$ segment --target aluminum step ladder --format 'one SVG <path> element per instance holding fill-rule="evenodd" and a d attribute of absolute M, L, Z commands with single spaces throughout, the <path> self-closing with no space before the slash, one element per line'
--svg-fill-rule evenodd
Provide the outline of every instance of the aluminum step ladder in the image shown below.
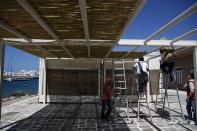
<path fill-rule="evenodd" d="M 136 79 L 137 86 L 138 90 L 138 97 L 137 104 L 138 102 L 137 109 L 137 114 L 138 122 L 140 120 L 140 116 L 149 116 L 151 119 L 152 122 L 152 115 L 151 115 L 149 103 L 147 95 L 147 87 L 144 93 L 146 94 L 142 97 L 140 95 L 139 90 L 139 86 L 138 79 Z M 142 106 L 144 106 L 142 107 L 146 106 L 148 110 L 148 114 L 146 113 L 141 112 L 140 109 Z M 142 103 L 146 103 L 146 105 L 143 105 L 144 104 Z"/>
<path fill-rule="evenodd" d="M 181 116 L 184 121 L 185 121 L 185 117 L 184 116 L 182 107 L 179 94 L 178 87 L 179 87 L 177 83 L 176 82 L 175 80 L 174 83 L 171 82 L 170 77 L 169 75 L 163 74 L 161 71 L 160 76 L 161 80 L 160 82 L 159 91 L 157 95 L 156 94 L 155 109 L 157 109 L 157 105 L 158 105 L 162 104 L 163 112 L 165 108 L 169 111 L 170 119 L 170 123 L 175 123 L 175 124 L 179 122 L 179 120 L 175 119 L 174 115 L 173 115 L 172 111 L 178 111 L 176 110 L 180 111 Z M 170 84 L 174 86 L 175 86 L 176 90 L 176 94 L 169 94 L 168 89 L 170 86 Z M 174 98 L 178 101 L 171 101 L 175 99 L 170 100 L 169 96 L 170 97 L 176 97 Z M 173 104 L 177 104 L 179 105 L 175 107 L 177 108 L 173 108 Z M 167 106 L 166 108 L 166 104 L 167 102 Z M 160 98 L 159 96 L 160 94 Z"/>
<path fill-rule="evenodd" d="M 116 111 L 117 112 L 116 115 L 116 119 L 118 119 L 117 113 L 121 111 L 121 106 L 124 105 L 124 108 L 126 104 L 126 111 L 124 111 L 128 120 L 130 121 L 128 113 L 129 105 L 127 90 L 126 79 L 125 70 L 125 66 L 124 59 L 114 59 L 113 58 L 112 63 L 113 73 L 112 71 L 114 86 L 114 108 Z"/>

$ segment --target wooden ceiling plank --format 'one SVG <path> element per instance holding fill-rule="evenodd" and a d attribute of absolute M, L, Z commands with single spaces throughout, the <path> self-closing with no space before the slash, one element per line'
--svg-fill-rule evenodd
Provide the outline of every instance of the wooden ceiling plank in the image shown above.
<path fill-rule="evenodd" d="M 38 14 L 34 9 L 28 2 L 27 0 L 17 0 L 20 5 L 36 20 L 40 25 L 42 27 L 48 32 L 46 33 L 50 33 L 48 34 L 58 42 L 61 40 L 59 38 L 55 33 L 45 22 Z M 62 44 L 62 46 L 65 51 L 65 52 L 69 54 L 69 56 L 73 58 L 73 57 L 69 50 L 65 48 Z"/>
<path fill-rule="evenodd" d="M 117 40 L 117 41 L 114 46 L 112 46 L 110 50 L 108 52 L 105 57 L 106 58 L 110 55 L 114 47 L 115 46 L 119 43 L 118 42 L 120 39 L 125 30 L 127 30 L 127 29 L 130 23 L 131 24 L 132 23 L 141 10 L 144 6 L 147 1 L 148 0 L 144 0 L 138 3 L 140 4 L 137 6 L 136 5 L 137 8 L 134 13 L 133 11 L 129 16 L 124 26 L 120 32 L 118 37 Z"/>
<path fill-rule="evenodd" d="M 88 53 L 88 57 L 91 58 L 90 47 L 90 43 L 89 38 L 90 40 L 89 35 L 88 21 L 87 16 L 87 11 L 86 6 L 87 8 L 86 4 L 86 0 L 79 0 L 80 10 L 83 23 L 84 32 L 86 40 L 87 47 Z"/>

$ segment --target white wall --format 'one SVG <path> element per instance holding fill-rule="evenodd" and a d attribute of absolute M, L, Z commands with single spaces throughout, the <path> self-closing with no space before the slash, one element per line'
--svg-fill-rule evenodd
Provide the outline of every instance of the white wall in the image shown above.
<path fill-rule="evenodd" d="M 150 70 L 160 70 L 160 63 L 161 57 L 160 56 L 149 60 L 148 59 L 149 69 Z M 161 84 L 163 80 L 162 81 L 162 76 L 160 76 L 159 88 L 163 87 L 162 86 L 162 84 Z M 152 95 L 151 98 L 152 96 L 152 101 L 155 101 L 156 99 L 156 95 Z"/>
<path fill-rule="evenodd" d="M 53 59 L 49 59 L 51 60 L 47 60 L 47 68 L 50 69 L 99 69 L 100 67 L 100 61 L 80 60 L 69 60 Z"/>
<path fill-rule="evenodd" d="M 148 62 L 150 71 L 151 70 L 160 70 L 160 61 L 161 57 L 156 57 L 158 58 L 150 59 Z"/>

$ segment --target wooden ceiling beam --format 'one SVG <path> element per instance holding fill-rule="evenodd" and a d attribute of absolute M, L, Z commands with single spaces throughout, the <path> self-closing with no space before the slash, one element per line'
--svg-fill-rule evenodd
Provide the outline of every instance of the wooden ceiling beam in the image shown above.
<path fill-rule="evenodd" d="M 18 37 L 23 39 L 30 43 L 32 43 L 32 40 L 26 36 L 22 33 L 18 31 L 14 28 L 7 24 L 3 21 L 0 21 L 0 27 L 15 35 L 18 36 Z"/>
<path fill-rule="evenodd" d="M 55 33 L 45 22 L 38 14 L 34 9 L 28 2 L 27 0 L 17 0 L 20 5 L 31 15 L 34 19 L 35 20 L 39 23 L 42 28 L 44 28 L 47 33 L 54 39 L 58 42 L 61 40 L 59 38 Z M 62 47 L 69 56 L 73 58 L 73 56 L 69 50 L 65 47 L 62 45 Z"/>
<path fill-rule="evenodd" d="M 83 27 L 86 40 L 87 48 L 88 52 L 88 56 L 90 59 L 91 55 L 90 48 L 90 43 L 89 38 L 90 40 L 89 35 L 89 29 L 88 24 L 87 13 L 86 4 L 86 0 L 79 0 L 79 3 L 81 15 L 83 23 Z"/>
<path fill-rule="evenodd" d="M 32 40 L 22 33 L 18 31 L 14 28 L 5 23 L 6 22 L 0 21 L 0 27 L 4 28 L 4 29 L 13 34 L 21 38 L 22 38 L 28 42 L 30 42 L 27 44 L 31 43 L 35 46 L 43 51 L 47 52 L 49 54 L 54 57 L 58 57 L 56 56 L 50 52 L 43 48 L 39 46 L 32 43 Z"/>
<path fill-rule="evenodd" d="M 124 26 L 120 32 L 118 37 L 117 40 L 117 41 L 114 45 L 114 46 L 112 46 L 108 52 L 105 57 L 106 58 L 110 55 L 115 45 L 116 46 L 118 43 L 118 42 L 120 39 L 125 30 L 127 30 L 128 26 L 131 25 L 131 24 L 139 13 L 144 6 L 147 1 L 148 0 L 142 0 L 137 7 L 137 8 L 133 13 L 132 11 L 130 15 L 129 15 L 127 20 Z"/>

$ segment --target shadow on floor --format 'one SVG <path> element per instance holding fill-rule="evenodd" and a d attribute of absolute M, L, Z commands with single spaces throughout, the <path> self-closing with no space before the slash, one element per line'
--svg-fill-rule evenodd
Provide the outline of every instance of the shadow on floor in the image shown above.
<path fill-rule="evenodd" d="M 50 104 L 44 108 L 27 118 L 17 122 L 10 128 L 9 127 L 8 131 L 38 131 L 65 131 L 94 130 L 98 130 L 98 131 L 103 129 L 108 130 L 120 130 L 129 131 L 129 129 L 126 124 L 123 120 L 122 123 L 117 124 L 109 122 L 103 122 L 99 120 L 100 112 L 100 107 L 101 106 L 96 103 L 68 103 L 66 104 Z"/>
<path fill-rule="evenodd" d="M 170 115 L 169 111 L 165 110 L 162 109 L 164 108 L 158 108 L 157 107 L 156 112 L 161 118 L 170 119 Z"/>

